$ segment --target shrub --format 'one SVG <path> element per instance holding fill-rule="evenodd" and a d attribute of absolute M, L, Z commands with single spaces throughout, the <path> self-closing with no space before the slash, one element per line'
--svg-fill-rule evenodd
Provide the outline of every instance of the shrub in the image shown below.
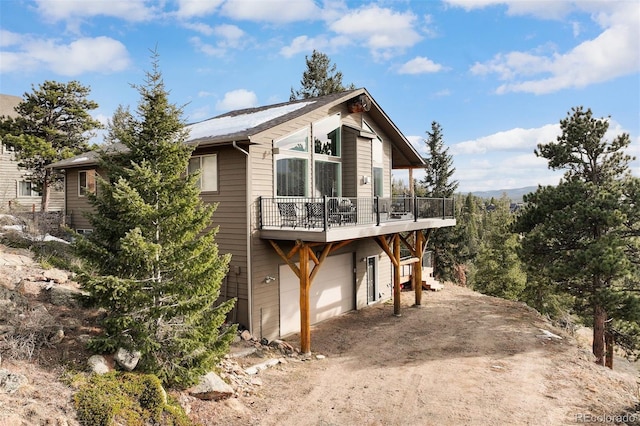
<path fill-rule="evenodd" d="M 103 375 L 93 375 L 80 380 L 79 389 L 74 396 L 74 402 L 78 418 L 82 425 L 101 426 L 108 426 L 114 424 L 124 424 L 132 426 L 155 424 L 182 426 L 193 425 L 180 406 L 173 402 L 168 402 L 160 381 L 156 376 L 131 373 L 122 373 L 114 372 Z"/>

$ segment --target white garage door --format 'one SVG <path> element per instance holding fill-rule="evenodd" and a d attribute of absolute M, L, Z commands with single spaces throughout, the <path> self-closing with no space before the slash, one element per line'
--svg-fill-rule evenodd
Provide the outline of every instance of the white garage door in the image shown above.
<path fill-rule="evenodd" d="M 347 254 L 328 257 L 321 266 L 311 285 L 310 294 L 310 323 L 314 324 L 329 318 L 353 310 L 355 305 L 354 297 L 353 262 L 353 254 Z M 281 265 L 279 270 L 280 284 L 280 334 L 283 336 L 300 331 L 299 290 L 299 280 L 288 265 Z"/>

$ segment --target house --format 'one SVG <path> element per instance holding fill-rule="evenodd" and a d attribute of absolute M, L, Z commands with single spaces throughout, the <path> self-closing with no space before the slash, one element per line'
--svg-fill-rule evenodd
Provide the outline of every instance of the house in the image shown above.
<path fill-rule="evenodd" d="M 25 178 L 30 174 L 28 170 L 19 168 L 17 163 L 14 158 L 14 151 L 0 142 L 0 211 L 17 210 L 40 210 L 41 200 L 41 195 L 32 188 L 32 184 Z M 15 108 L 23 99 L 19 97 L 10 95 L 0 94 L 0 116 L 13 117 L 17 116 Z M 61 211 L 64 206 L 64 193 L 62 187 L 58 190 L 51 191 L 49 209 L 51 211 Z"/>
<path fill-rule="evenodd" d="M 231 320 L 248 328 L 252 334 L 268 340 L 300 332 L 302 352 L 310 352 L 310 326 L 327 318 L 394 298 L 394 313 L 399 315 L 400 269 L 405 264 L 420 264 L 429 232 L 436 228 L 455 225 L 453 199 L 394 198 L 391 193 L 392 169 L 425 167 L 424 160 L 365 89 L 356 89 L 326 96 L 231 112 L 191 125 L 189 143 L 195 146 L 188 170 L 201 170 L 201 197 L 207 203 L 219 203 L 213 219 L 219 230 L 216 240 L 221 253 L 232 253 L 230 268 L 221 289 L 222 299 L 238 298 Z M 55 168 L 64 170 L 66 175 L 66 212 L 71 227 L 81 232 L 90 232 L 90 225 L 82 213 L 90 208 L 84 195 L 95 188 L 96 153 L 89 153 L 54 164 Z M 416 303 L 420 304 L 422 285 L 416 285 Z M 421 268 L 416 268 L 416 282 L 421 283 Z M 411 254 L 400 257 L 401 246 Z"/>

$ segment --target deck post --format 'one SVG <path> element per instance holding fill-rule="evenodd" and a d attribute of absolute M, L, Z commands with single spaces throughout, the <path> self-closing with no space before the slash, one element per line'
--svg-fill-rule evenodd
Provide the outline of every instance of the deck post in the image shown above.
<path fill-rule="evenodd" d="M 394 285 L 393 289 L 394 299 L 394 316 L 401 316 L 400 309 L 401 288 L 400 259 L 400 238 L 398 234 L 395 234 L 393 238 L 393 254 L 395 259 L 394 266 Z"/>
<path fill-rule="evenodd" d="M 299 278 L 300 282 L 300 297 L 299 301 L 300 307 L 300 316 L 301 326 L 300 330 L 301 338 L 301 352 L 307 355 L 311 353 L 310 330 L 310 280 L 311 282 L 309 271 L 309 253 L 310 247 L 306 244 L 302 244 L 299 252 L 300 270 Z"/>
<path fill-rule="evenodd" d="M 423 245 L 424 236 L 421 230 L 417 230 L 415 233 L 415 253 L 419 260 L 419 261 L 413 265 L 414 271 L 414 278 L 415 306 L 421 306 L 422 290 L 422 279 Z"/>

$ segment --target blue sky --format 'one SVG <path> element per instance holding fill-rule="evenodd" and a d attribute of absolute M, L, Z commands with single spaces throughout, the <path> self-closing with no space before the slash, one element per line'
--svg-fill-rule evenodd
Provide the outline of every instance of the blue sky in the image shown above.
<path fill-rule="evenodd" d="M 150 49 L 157 48 L 161 68 L 172 102 L 185 106 L 185 119 L 191 123 L 235 109 L 287 101 L 292 87 L 298 89 L 306 58 L 315 49 L 327 54 L 343 75 L 343 83 L 366 88 L 421 153 L 432 121 L 440 123 L 462 192 L 504 189 L 557 183 L 561 173 L 549 170 L 545 161 L 532 154 L 537 144 L 553 141 L 559 133 L 559 123 L 575 105 L 591 109 L 597 117 L 611 117 L 609 138 L 626 131 L 632 138 L 630 154 L 640 157 L 640 1 L 524 1 L 470 0 L 418 1 L 386 0 L 375 2 L 331 0 L 0 0 L 0 93 L 21 96 L 46 80 L 64 81 L 77 80 L 91 88 L 91 98 L 101 106 L 93 114 L 105 124 L 118 105 L 137 106 L 138 94 L 130 85 L 143 83 L 145 69 L 150 70 Z M 640 176 L 640 161 L 631 164 L 633 174 Z M 393 177 L 406 179 L 406 173 L 398 172 Z M 416 170 L 413 177 L 420 178 L 424 172 Z"/>

